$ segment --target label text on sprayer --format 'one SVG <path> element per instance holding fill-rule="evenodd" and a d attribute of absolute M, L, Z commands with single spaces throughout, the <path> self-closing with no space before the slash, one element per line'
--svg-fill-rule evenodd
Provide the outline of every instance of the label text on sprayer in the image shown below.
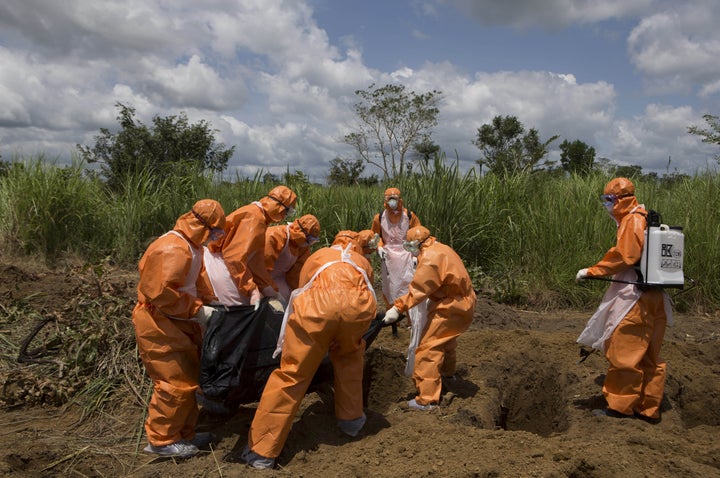
<path fill-rule="evenodd" d="M 673 250 L 674 244 L 662 243 L 661 246 L 661 254 L 660 267 L 663 269 L 673 269 L 677 270 L 682 269 L 681 252 Z"/>

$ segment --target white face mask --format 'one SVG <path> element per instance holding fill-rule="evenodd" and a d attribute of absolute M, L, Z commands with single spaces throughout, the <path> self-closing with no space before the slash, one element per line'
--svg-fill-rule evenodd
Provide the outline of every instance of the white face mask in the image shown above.
<path fill-rule="evenodd" d="M 396 199 L 389 199 L 388 201 L 388 205 L 392 210 L 396 210 L 398 207 L 398 200 Z"/>
<path fill-rule="evenodd" d="M 605 207 L 608 214 L 613 221 L 619 226 L 619 223 L 617 219 L 613 214 L 614 204 L 604 204 Z"/>

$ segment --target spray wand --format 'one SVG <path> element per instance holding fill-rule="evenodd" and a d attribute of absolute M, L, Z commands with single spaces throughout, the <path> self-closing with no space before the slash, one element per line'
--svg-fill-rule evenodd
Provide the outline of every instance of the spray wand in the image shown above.
<path fill-rule="evenodd" d="M 653 284 L 646 283 L 634 281 L 627 281 L 604 277 L 590 277 L 588 276 L 583 279 L 591 280 L 595 280 L 628 284 L 636 285 L 641 286 L 653 286 Z M 673 295 L 673 299 L 678 296 L 682 294 L 687 292 L 697 286 L 697 283 L 694 279 L 688 278 L 685 280 L 689 281 L 690 285 L 688 288 L 683 288 L 683 290 L 674 294 Z"/>

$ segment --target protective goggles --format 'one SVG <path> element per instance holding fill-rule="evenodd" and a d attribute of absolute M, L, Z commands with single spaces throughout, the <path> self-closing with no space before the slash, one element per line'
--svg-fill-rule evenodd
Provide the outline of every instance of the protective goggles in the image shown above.
<path fill-rule="evenodd" d="M 312 245 L 318 242 L 319 238 L 308 233 L 299 221 L 297 221 L 297 225 L 298 225 L 305 236 L 307 244 Z"/>
<path fill-rule="evenodd" d="M 210 230 L 209 240 L 213 241 L 217 240 L 221 238 L 225 235 L 225 231 L 221 228 L 213 227 L 199 214 L 195 211 L 191 210 L 192 213 L 197 220 L 205 227 Z"/>
<path fill-rule="evenodd" d="M 211 228 L 210 231 L 209 240 L 211 241 L 215 241 L 225 236 L 225 232 L 223 229 L 219 228 Z"/>
<path fill-rule="evenodd" d="M 287 216 L 291 216 L 295 213 L 295 208 L 285 205 L 283 202 L 276 198 L 268 195 L 267 197 L 273 200 L 282 206 L 285 210 Z"/>
<path fill-rule="evenodd" d="M 614 194 L 600 194 L 600 199 L 605 207 L 610 207 L 617 203 L 619 199 L 626 197 L 633 196 L 632 194 L 627 194 L 618 196 Z"/>

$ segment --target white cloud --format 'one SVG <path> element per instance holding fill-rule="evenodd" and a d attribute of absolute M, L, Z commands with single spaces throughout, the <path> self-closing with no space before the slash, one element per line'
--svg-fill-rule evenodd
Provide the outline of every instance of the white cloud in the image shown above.
<path fill-rule="evenodd" d="M 637 15 L 649 11 L 656 0 L 606 0 L 602 1 L 592 0 L 517 0 L 500 2 L 495 0 L 437 0 L 442 4 L 450 4 L 471 16 L 481 23 L 487 25 L 502 26 L 506 25 L 521 28 L 537 27 L 542 28 L 557 28 L 575 24 L 582 24 L 591 23 Z"/>
<path fill-rule="evenodd" d="M 646 81 L 653 93 L 672 92 L 690 92 L 698 87 L 703 95 L 709 95 L 717 92 L 720 75 L 720 32 L 717 27 L 717 18 L 720 13 L 720 3 L 713 1 L 700 0 L 680 3 L 666 11 L 660 12 L 643 19 L 633 30 L 628 39 L 628 47 L 631 61 L 646 77 Z"/>
<path fill-rule="evenodd" d="M 18 36 L 13 40 L 21 45 L 30 43 L 41 53 L 50 58 L 68 57 L 83 58 L 103 58 L 126 55 L 129 51 L 144 51 L 173 46 L 175 40 L 171 34 L 175 27 L 172 17 L 165 14 L 160 4 L 141 0 L 107 0 L 100 2 L 89 0 L 69 0 L 61 2 L 48 2 L 41 0 L 7 0 L 0 4 L 0 25 L 15 32 Z"/>
<path fill-rule="evenodd" d="M 420 40 L 428 40 L 432 38 L 431 35 L 427 34 L 422 31 L 418 29 L 413 29 L 412 32 L 412 36 L 417 39 Z"/>
<path fill-rule="evenodd" d="M 241 59 L 244 51 L 260 57 L 253 59 L 253 66 L 258 67 L 267 74 L 280 74 L 294 80 L 302 77 L 311 83 L 317 83 L 335 90 L 363 84 L 371 77 L 363 63 L 361 51 L 350 42 L 346 51 L 342 52 L 329 42 L 326 32 L 316 24 L 310 8 L 302 2 L 285 2 L 277 0 L 248 0 L 237 2 L 231 8 L 206 14 L 213 49 L 226 56 L 239 55 Z"/>
<path fill-rule="evenodd" d="M 155 96 L 155 102 L 164 106 L 184 105 L 189 107 L 213 110 L 233 109 L 241 107 L 247 96 L 247 89 L 241 77 L 229 78 L 221 78 L 217 71 L 202 61 L 198 55 L 192 55 L 187 63 L 169 66 L 160 64 L 152 58 L 147 58 L 142 61 L 146 64 L 143 69 L 147 75 L 145 91 Z"/>
<path fill-rule="evenodd" d="M 32 85 L 38 83 L 38 79 L 30 75 L 27 68 L 21 59 L 17 59 L 9 50 L 0 47 L 0 64 L 4 65 L 0 71 L 0 124 L 4 127 L 13 127 L 30 126 L 31 118 L 27 105 L 26 94 L 32 89 Z"/>
<path fill-rule="evenodd" d="M 713 81 L 709 82 L 702 86 L 699 92 L 699 96 L 702 98 L 706 98 L 715 94 L 720 93 L 720 79 L 716 80 L 718 81 Z"/>
<path fill-rule="evenodd" d="M 514 72 L 478 73 L 473 77 L 461 76 L 450 64 L 428 64 L 413 77 L 412 90 L 421 91 L 436 89 L 443 91 L 439 124 L 432 138 L 451 156 L 456 150 L 468 168 L 481 153 L 472 143 L 477 134 L 477 129 L 499 115 L 517 117 L 523 124 L 526 130 L 533 128 L 538 130 L 541 139 L 546 140 L 557 133 L 569 140 L 579 139 L 591 145 L 596 145 L 600 139 L 596 133 L 610 128 L 613 120 L 615 93 L 613 86 L 603 82 L 587 84 L 578 84 L 572 75 L 543 72 Z M 551 145 L 557 147 L 558 142 Z"/>
<path fill-rule="evenodd" d="M 414 71 L 410 68 L 404 67 L 400 69 L 392 72 L 389 75 L 392 81 L 401 83 L 405 82 L 413 77 Z"/>
<path fill-rule="evenodd" d="M 234 139 L 241 145 L 236 154 L 239 158 L 233 169 L 240 172 L 261 169 L 276 174 L 283 174 L 288 167 L 292 171 L 297 169 L 306 172 L 314 181 L 323 181 L 329 168 L 329 161 L 338 155 L 338 151 L 336 139 L 307 124 L 292 123 L 258 126 L 252 126 L 231 116 L 222 117 L 227 122 Z M 313 158 L 313 167 L 308 167 L 307 158 Z"/>
<path fill-rule="evenodd" d="M 286 77 L 266 75 L 260 90 L 268 95 L 267 111 L 273 118 L 282 118 L 313 121 L 327 121 L 337 117 L 337 106 L 334 98 L 329 97 L 328 89 L 319 85 L 310 83 L 304 78 L 292 80 Z"/>
<path fill-rule="evenodd" d="M 0 85 L 0 125 L 4 127 L 14 127 L 23 125 L 27 125 L 31 122 L 23 103 L 23 99 L 21 95 L 4 85 Z"/>
<path fill-rule="evenodd" d="M 463 76 L 450 64 L 428 64 L 414 73 L 408 84 L 411 91 L 427 91 L 434 88 L 444 91 L 439 124 L 432 137 L 453 160 L 457 151 L 465 170 L 471 167 L 481 153 L 472 143 L 480 126 L 489 122 L 497 115 L 515 115 L 527 129 L 536 128 L 543 141 L 558 133 L 561 137 L 550 146 L 556 150 L 552 157 L 556 160 L 558 145 L 565 139 L 572 141 L 578 139 L 594 147 L 598 157 L 608 158 L 617 164 L 640 165 L 647 171 L 664 173 L 671 157 L 671 172 L 676 168 L 690 173 L 705 168 L 712 156 L 712 149 L 687 133 L 687 127 L 697 121 L 701 114 L 688 106 L 682 107 L 654 104 L 648 105 L 643 114 L 631 119 L 616 118 L 617 91 L 607 82 L 579 83 L 573 74 L 532 71 L 485 73 L 478 73 L 473 77 Z"/>
<path fill-rule="evenodd" d="M 649 104 L 642 115 L 631 119 L 623 119 L 615 121 L 615 130 L 610 137 L 611 146 L 606 152 L 609 158 L 618 164 L 633 165 L 642 165 L 645 170 L 653 170 L 657 172 L 666 172 L 670 158 L 670 173 L 676 169 L 689 173 L 704 171 L 712 155 L 710 148 L 702 144 L 698 137 L 687 134 L 687 127 L 695 122 L 698 114 L 689 107 L 674 107 L 657 104 Z"/>

